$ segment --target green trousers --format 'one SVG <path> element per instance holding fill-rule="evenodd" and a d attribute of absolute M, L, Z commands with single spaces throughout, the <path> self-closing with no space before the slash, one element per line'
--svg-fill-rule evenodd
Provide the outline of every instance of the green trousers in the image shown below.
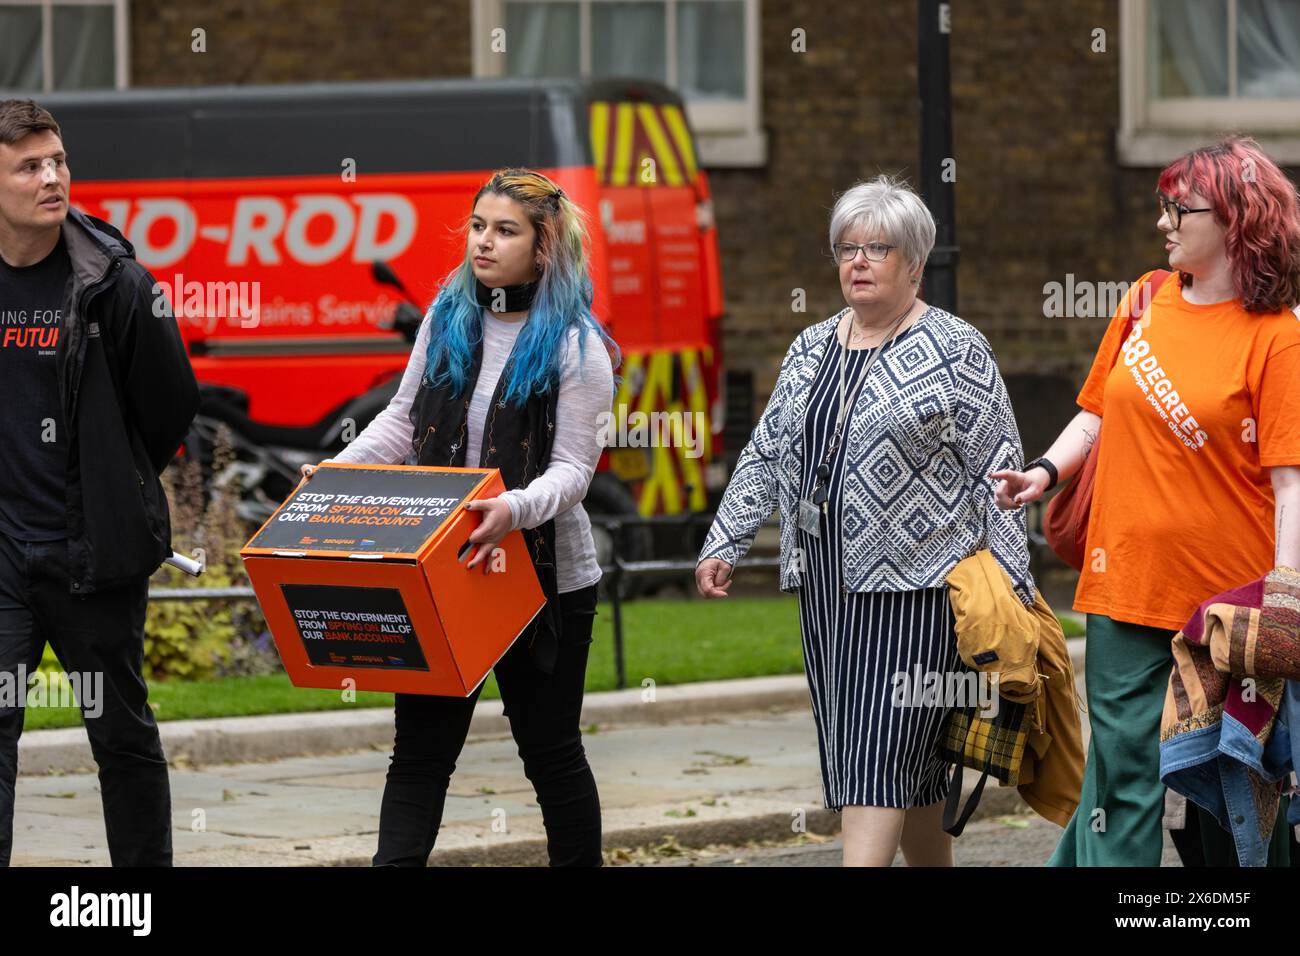
<path fill-rule="evenodd" d="M 1159 737 L 1161 716 L 1173 661 L 1170 646 L 1174 631 L 1112 620 L 1106 616 L 1088 614 L 1085 677 L 1090 738 L 1079 807 L 1069 821 L 1048 866 L 1160 866 L 1163 847 L 1162 823 L 1165 788 L 1159 779 Z M 1188 856 L 1178 847 L 1186 865 L 1235 866 L 1237 862 L 1231 835 L 1221 829 L 1214 817 L 1189 802 L 1188 815 L 1196 814 L 1202 854 Z M 1269 866 L 1290 866 L 1290 838 L 1284 821 L 1288 801 L 1283 798 L 1269 853 Z"/>

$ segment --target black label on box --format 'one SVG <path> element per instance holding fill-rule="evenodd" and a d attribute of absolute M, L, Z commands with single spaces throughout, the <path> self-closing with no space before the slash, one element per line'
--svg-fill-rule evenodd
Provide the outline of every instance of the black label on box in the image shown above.
<path fill-rule="evenodd" d="M 248 547 L 290 550 L 322 550 L 352 553 L 416 553 L 488 472 L 426 472 L 399 468 L 387 469 L 331 468 L 325 465 L 293 495 L 258 534 L 248 542 Z"/>
<path fill-rule="evenodd" d="M 281 590 L 295 622 L 310 662 L 315 665 L 415 670 L 429 669 L 399 590 L 391 588 L 324 585 L 282 584 Z"/>

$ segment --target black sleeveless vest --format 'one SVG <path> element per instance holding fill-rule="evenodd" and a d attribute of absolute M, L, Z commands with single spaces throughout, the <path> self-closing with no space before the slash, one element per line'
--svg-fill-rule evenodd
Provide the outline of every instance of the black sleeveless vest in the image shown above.
<path fill-rule="evenodd" d="M 523 488 L 547 469 L 553 443 L 559 387 L 555 382 L 546 394 L 531 394 L 523 405 L 507 404 L 502 396 L 516 357 L 512 350 L 495 387 L 485 421 L 478 463 L 465 465 L 468 410 L 482 364 L 483 342 L 480 335 L 462 392 L 453 396 L 451 382 L 433 388 L 425 374 L 409 414 L 414 428 L 413 449 L 420 466 L 499 468 L 506 489 Z M 559 625 L 554 522 L 550 519 L 536 529 L 521 529 L 547 603 L 519 638 L 527 643 L 537 668 L 552 674 L 558 650 Z"/>

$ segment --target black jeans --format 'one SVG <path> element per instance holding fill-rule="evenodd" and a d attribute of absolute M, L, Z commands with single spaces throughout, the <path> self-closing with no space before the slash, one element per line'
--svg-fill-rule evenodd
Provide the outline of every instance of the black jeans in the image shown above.
<path fill-rule="evenodd" d="M 0 532 L 0 680 L 12 689 L 21 665 L 34 674 L 48 640 L 66 673 L 88 675 L 103 693 L 88 711 L 85 693 L 79 701 L 99 775 L 109 853 L 113 866 L 170 865 L 172 861 L 171 806 L 167 766 L 143 677 L 143 636 L 148 584 L 147 577 L 124 587 L 80 597 L 69 593 L 66 541 L 22 542 Z M 0 866 L 8 866 L 12 851 L 17 751 L 25 710 L 0 697 Z M 19 703 L 25 698 L 26 686 L 15 688 Z"/>
<path fill-rule="evenodd" d="M 560 628 L 558 657 L 552 675 L 539 670 L 530 657 L 526 641 L 518 640 L 494 667 L 503 705 L 526 775 L 535 788 L 547 836 L 549 861 L 552 866 L 598 866 L 602 864 L 600 807 L 596 785 L 583 748 L 579 724 L 596 601 L 597 586 L 559 595 Z M 425 866 L 438 834 L 451 775 L 465 741 L 481 687 L 468 698 L 395 694 L 396 738 L 382 801 L 377 852 L 372 861 L 376 865 Z"/>

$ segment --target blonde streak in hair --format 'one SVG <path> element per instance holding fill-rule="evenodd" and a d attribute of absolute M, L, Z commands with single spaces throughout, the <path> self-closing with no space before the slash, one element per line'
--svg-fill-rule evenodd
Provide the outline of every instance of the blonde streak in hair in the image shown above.
<path fill-rule="evenodd" d="M 540 206 L 544 206 L 544 200 L 555 188 L 548 179 L 540 174 L 533 174 L 526 183 L 526 188 L 529 200 Z"/>
<path fill-rule="evenodd" d="M 543 267 L 548 271 L 555 267 L 558 248 L 558 231 L 553 217 L 543 211 L 540 222 L 539 232 L 541 239 L 539 243 Z"/>
<path fill-rule="evenodd" d="M 571 252 L 575 269 L 580 272 L 586 268 L 589 258 L 585 242 L 586 233 L 583 210 L 566 196 L 560 200 L 564 233 L 563 240 L 566 246 Z"/>
<path fill-rule="evenodd" d="M 549 191 L 543 201 L 543 219 L 549 254 L 545 260 L 548 266 L 552 268 L 563 265 L 566 258 L 565 252 L 566 232 L 563 198 L 560 202 L 560 208 L 553 214 L 545 207 L 551 194 Z"/>

